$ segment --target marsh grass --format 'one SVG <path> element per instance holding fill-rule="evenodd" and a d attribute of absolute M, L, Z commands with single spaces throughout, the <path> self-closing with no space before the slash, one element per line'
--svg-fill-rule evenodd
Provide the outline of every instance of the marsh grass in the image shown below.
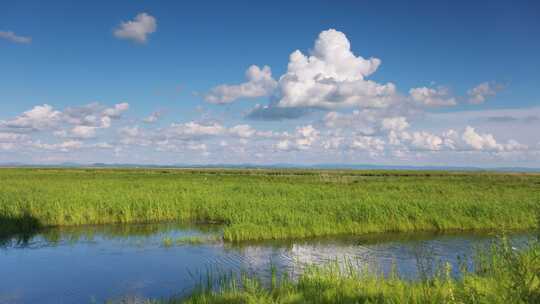
<path fill-rule="evenodd" d="M 295 280 L 291 280 L 286 274 L 279 276 L 272 269 L 270 283 L 266 284 L 255 276 L 244 274 L 227 276 L 218 280 L 213 280 L 201 285 L 188 299 L 173 299 L 154 303 L 184 303 L 201 304 L 226 303 L 382 303 L 540 303 L 540 247 L 538 242 L 532 242 L 523 250 L 516 250 L 504 237 L 476 254 L 474 270 L 461 268 L 458 276 L 452 275 L 452 269 L 449 263 L 440 263 L 430 276 L 420 276 L 415 280 L 402 279 L 395 270 L 386 276 L 359 268 L 353 263 L 340 264 L 336 262 L 321 266 L 310 266 Z"/>
<path fill-rule="evenodd" d="M 203 169 L 197 170 L 93 169 L 0 169 L 0 219 L 24 219 L 10 226 L 23 227 L 26 219 L 31 219 L 41 226 L 65 226 L 69 225 L 174 221 L 201 223 L 218 223 L 224 225 L 223 240 L 230 241 L 261 240 L 361 234 L 380 232 L 523 229 L 535 228 L 537 224 L 534 215 L 540 204 L 540 175 L 530 174 L 473 173 L 416 171 L 292 170 L 235 170 Z"/>

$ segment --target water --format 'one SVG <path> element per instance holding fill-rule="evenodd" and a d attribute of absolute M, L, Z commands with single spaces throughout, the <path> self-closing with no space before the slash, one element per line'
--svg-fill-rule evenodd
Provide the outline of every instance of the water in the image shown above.
<path fill-rule="evenodd" d="M 418 261 L 430 261 L 443 260 L 452 263 L 457 269 L 458 257 L 472 256 L 476 247 L 489 244 L 495 236 L 487 234 L 382 234 L 370 236 L 296 241 L 247 243 L 236 245 L 219 242 L 199 245 L 181 245 L 165 246 L 163 239 L 168 238 L 177 239 L 181 237 L 221 233 L 219 227 L 189 226 L 174 224 L 150 224 L 146 225 L 103 226 L 87 226 L 74 228 L 52 229 L 33 235 L 4 237 L 0 242 L 0 303 L 101 303 L 107 300 L 127 297 L 156 298 L 186 295 L 210 271 L 250 271 L 268 277 L 270 265 L 274 265 L 282 271 L 289 271 L 293 276 L 301 273 L 305 263 L 320 264 L 331 261 L 347 259 L 387 273 L 394 263 L 400 274 L 413 279 L 418 276 Z M 511 236 L 514 243 L 521 244 L 525 243 L 530 234 L 520 233 Z"/>

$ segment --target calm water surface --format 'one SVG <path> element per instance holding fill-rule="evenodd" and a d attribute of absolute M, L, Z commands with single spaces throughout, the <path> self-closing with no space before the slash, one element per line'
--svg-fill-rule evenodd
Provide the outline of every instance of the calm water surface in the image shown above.
<path fill-rule="evenodd" d="M 164 238 L 176 239 L 188 236 L 221 234 L 217 227 L 191 226 L 176 224 L 147 224 L 141 225 L 86 226 L 74 228 L 52 229 L 33 235 L 13 236 L 0 239 L 0 303 L 101 303 L 107 300 L 127 297 L 156 298 L 186 295 L 210 271 L 250 271 L 267 277 L 271 264 L 294 275 L 301 273 L 305 263 L 322 264 L 331 261 L 346 259 L 387 273 L 394 263 L 402 276 L 413 278 L 418 276 L 418 261 L 448 261 L 457 268 L 458 257 L 471 257 L 476 247 L 488 245 L 496 236 L 487 234 L 384 234 L 356 237 L 279 242 L 264 242 L 236 245 L 219 243 L 196 245 L 182 245 L 164 246 Z M 531 234 L 519 233 L 511 235 L 512 241 L 519 245 L 525 243 Z"/>

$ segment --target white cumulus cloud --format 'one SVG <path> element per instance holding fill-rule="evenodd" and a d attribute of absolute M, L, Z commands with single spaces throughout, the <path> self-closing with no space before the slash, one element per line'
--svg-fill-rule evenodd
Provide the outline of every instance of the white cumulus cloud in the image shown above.
<path fill-rule="evenodd" d="M 44 104 L 33 107 L 31 110 L 26 111 L 20 115 L 11 120 L 7 121 L 0 122 L 0 127 L 10 128 L 15 129 L 20 129 L 25 131 L 29 131 L 42 130 L 51 127 L 55 125 L 60 121 L 61 117 L 61 112 L 57 111 L 51 106 L 47 104 Z"/>
<path fill-rule="evenodd" d="M 122 22 L 119 27 L 115 29 L 113 33 L 115 37 L 122 39 L 126 39 L 134 41 L 138 43 L 146 43 L 148 35 L 155 32 L 157 28 L 157 24 L 156 19 L 152 16 L 146 13 L 139 13 L 132 21 Z"/>
<path fill-rule="evenodd" d="M 387 117 L 389 118 L 384 118 L 382 121 L 382 129 L 390 131 L 390 130 L 401 131 L 405 130 L 409 127 L 409 123 L 408 123 L 406 118 L 404 117 Z"/>
<path fill-rule="evenodd" d="M 469 90 L 467 93 L 469 97 L 468 101 L 472 104 L 480 104 L 485 102 L 487 98 L 495 96 L 502 88 L 502 85 L 493 84 L 488 82 L 484 82 Z"/>
<path fill-rule="evenodd" d="M 431 88 L 425 87 L 421 87 L 417 88 L 413 88 L 408 91 L 413 101 L 425 106 L 439 107 L 440 106 L 453 106 L 457 104 L 455 97 L 451 96 L 448 89 L 444 87 Z"/>
<path fill-rule="evenodd" d="M 475 150 L 489 151 L 504 152 L 527 150 L 528 146 L 520 143 L 513 139 L 509 140 L 506 144 L 497 142 L 495 138 L 492 134 L 487 133 L 483 134 L 478 133 L 473 127 L 467 126 L 462 136 L 464 142 Z"/>
<path fill-rule="evenodd" d="M 217 104 L 225 104 L 230 103 L 238 99 L 247 98 L 253 98 L 270 95 L 276 87 L 277 83 L 272 77 L 272 73 L 269 66 L 264 66 L 262 69 L 255 65 L 251 65 L 246 72 L 246 82 L 236 85 L 220 85 L 210 90 L 204 97 L 207 102 Z"/>
<path fill-rule="evenodd" d="M 243 138 L 249 138 L 253 136 L 256 132 L 257 131 L 250 126 L 245 124 L 242 125 L 239 125 L 229 128 L 229 133 L 236 136 Z"/>
<path fill-rule="evenodd" d="M 344 33 L 331 29 L 320 33 L 310 57 L 297 50 L 290 55 L 287 72 L 279 79 L 279 98 L 276 105 L 280 107 L 310 107 L 328 109 L 335 109 L 345 107 L 384 107 L 393 101 L 396 93 L 395 86 L 391 83 L 382 85 L 364 78 L 375 72 L 381 63 L 380 59 L 374 58 L 365 59 L 352 53 L 350 43 Z"/>
<path fill-rule="evenodd" d="M 129 104 L 124 102 L 125 103 L 121 103 L 117 104 L 112 108 L 108 108 L 103 111 L 103 114 L 106 116 L 113 118 L 117 118 L 121 116 L 122 114 L 123 113 L 129 109 Z"/>

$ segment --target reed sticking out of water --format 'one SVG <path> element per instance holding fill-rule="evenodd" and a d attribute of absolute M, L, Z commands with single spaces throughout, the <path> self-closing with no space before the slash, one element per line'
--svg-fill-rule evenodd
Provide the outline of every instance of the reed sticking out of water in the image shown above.
<path fill-rule="evenodd" d="M 460 173 L 416 171 L 351 171 L 281 170 L 163 170 L 53 169 L 0 169 L 0 219 L 31 219 L 44 226 L 169 221 L 224 223 L 223 240 L 234 241 L 295 238 L 379 232 L 434 231 L 487 229 L 524 229 L 537 227 L 534 212 L 540 206 L 540 174 Z"/>

